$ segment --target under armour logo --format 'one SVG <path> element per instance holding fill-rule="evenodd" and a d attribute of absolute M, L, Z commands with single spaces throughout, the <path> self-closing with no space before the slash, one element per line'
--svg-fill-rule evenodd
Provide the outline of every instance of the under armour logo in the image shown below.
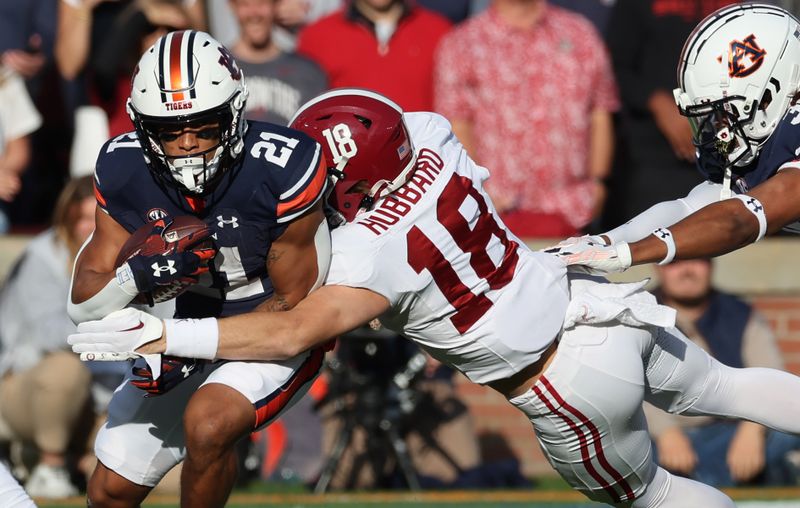
<path fill-rule="evenodd" d="M 167 260 L 167 265 L 159 265 L 158 262 L 154 262 L 150 267 L 154 270 L 153 275 L 155 277 L 160 277 L 161 272 L 169 272 L 169 275 L 174 275 L 178 271 L 174 268 L 175 262 L 174 260 Z"/>
<path fill-rule="evenodd" d="M 217 218 L 218 222 L 217 224 L 219 228 L 221 228 L 228 224 L 232 225 L 233 229 L 238 228 L 238 218 L 234 216 L 229 219 L 225 219 L 222 215 L 218 215 Z"/>
<path fill-rule="evenodd" d="M 658 235 L 660 238 L 664 239 L 672 235 L 669 231 L 662 228 L 657 228 L 653 233 L 654 235 Z"/>
<path fill-rule="evenodd" d="M 749 199 L 745 202 L 748 207 L 752 209 L 753 212 L 759 212 L 763 210 L 763 206 L 756 199 L 751 197 L 750 199 Z"/>
<path fill-rule="evenodd" d="M 195 366 L 194 363 L 190 365 L 186 364 L 182 366 L 181 371 L 183 374 L 184 379 L 188 378 Z"/>

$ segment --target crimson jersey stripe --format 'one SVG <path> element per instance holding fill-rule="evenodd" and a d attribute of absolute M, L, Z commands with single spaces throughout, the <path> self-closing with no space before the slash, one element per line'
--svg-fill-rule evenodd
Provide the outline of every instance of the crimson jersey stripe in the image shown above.
<path fill-rule="evenodd" d="M 266 397 L 254 403 L 256 410 L 256 421 L 254 427 L 256 429 L 268 423 L 276 417 L 286 406 L 295 394 L 305 385 L 313 380 L 321 369 L 324 356 L 324 348 L 316 348 L 310 352 L 308 357 L 301 366 L 290 378 L 286 383 Z"/>

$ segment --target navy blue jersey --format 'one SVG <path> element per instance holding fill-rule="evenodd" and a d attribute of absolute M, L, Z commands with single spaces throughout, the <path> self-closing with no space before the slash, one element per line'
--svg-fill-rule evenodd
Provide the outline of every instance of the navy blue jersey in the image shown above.
<path fill-rule="evenodd" d="M 791 107 L 778 125 L 775 130 L 761 148 L 757 157 L 748 167 L 744 168 L 746 172 L 741 176 L 733 176 L 732 187 L 735 193 L 745 193 L 775 175 L 785 165 L 795 163 L 800 168 L 800 107 Z M 706 171 L 702 157 L 698 162 L 698 167 L 701 173 L 708 179 L 717 183 L 722 183 L 722 172 Z M 784 228 L 787 231 L 800 234 L 800 224 L 796 222 Z"/>
<path fill-rule="evenodd" d="M 236 314 L 250 310 L 270 296 L 273 291 L 266 269 L 266 258 L 273 241 L 283 233 L 290 222 L 310 209 L 323 196 L 326 178 L 326 168 L 320 147 L 314 140 L 302 133 L 282 126 L 250 121 L 242 154 L 236 164 L 224 174 L 214 189 L 201 200 L 188 199 L 176 189 L 160 184 L 147 167 L 135 133 L 127 133 L 108 141 L 101 150 L 95 172 L 96 193 L 99 206 L 130 233 L 146 223 L 167 215 L 196 215 L 210 224 L 214 232 L 214 242 L 218 252 L 210 266 L 210 272 L 176 300 L 177 317 L 204 317 Z"/>

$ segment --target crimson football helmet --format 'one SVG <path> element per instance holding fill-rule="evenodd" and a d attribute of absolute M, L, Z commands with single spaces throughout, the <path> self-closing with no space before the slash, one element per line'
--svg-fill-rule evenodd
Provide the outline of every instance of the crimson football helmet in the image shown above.
<path fill-rule="evenodd" d="M 328 201 L 349 223 L 361 209 L 370 209 L 375 201 L 401 187 L 408 179 L 414 167 L 416 156 L 400 107 L 388 98 L 372 91 L 362 89 L 342 88 L 324 93 L 309 101 L 301 107 L 290 122 L 290 126 L 311 136 L 322 146 L 329 165 L 333 166 L 330 170 L 336 183 Z"/>
<path fill-rule="evenodd" d="M 228 50 L 207 33 L 190 30 L 169 33 L 159 38 L 141 57 L 133 76 L 128 111 L 133 122 L 148 166 L 159 180 L 191 195 L 201 195 L 211 190 L 221 175 L 234 164 L 243 151 L 246 126 L 243 113 L 247 95 L 243 74 Z M 167 156 L 162 145 L 162 136 L 171 131 L 216 123 L 219 127 L 216 136 L 221 142 L 207 150 L 182 156 Z"/>

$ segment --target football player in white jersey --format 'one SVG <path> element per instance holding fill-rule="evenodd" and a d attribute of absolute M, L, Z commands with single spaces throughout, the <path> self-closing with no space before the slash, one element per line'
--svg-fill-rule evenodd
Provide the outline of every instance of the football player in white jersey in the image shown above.
<path fill-rule="evenodd" d="M 598 274 L 623 271 L 632 265 L 654 262 L 666 264 L 673 260 L 716 256 L 741 248 L 781 229 L 800 234 L 800 105 L 796 104 L 800 87 L 800 21 L 780 7 L 762 4 L 743 3 L 718 10 L 699 24 L 685 44 L 678 70 L 679 87 L 674 92 L 680 112 L 688 118 L 693 128 L 699 170 L 708 178 L 682 199 L 657 204 L 625 224 L 600 236 L 569 239 L 550 251 L 558 254 L 570 265 L 581 265 Z"/>
<path fill-rule="evenodd" d="M 302 107 L 291 124 L 322 143 L 336 183 L 328 202 L 340 213 L 343 224 L 332 232 L 332 257 L 326 285 L 307 296 L 295 309 L 279 314 L 255 313 L 217 320 L 160 320 L 132 308 L 109 315 L 105 320 L 83 323 L 69 341 L 75 352 L 98 359 L 125 358 L 140 353 L 164 353 L 190 357 L 207 350 L 206 359 L 280 359 L 289 357 L 379 317 L 381 324 L 415 341 L 433 357 L 456 368 L 473 381 L 496 389 L 529 418 L 549 462 L 574 488 L 594 500 L 627 507 L 730 507 L 734 504 L 725 494 L 695 481 L 671 475 L 654 463 L 642 405 L 643 398 L 670 412 L 746 418 L 783 431 L 800 432 L 800 378 L 770 369 L 730 369 L 710 357 L 673 328 L 674 310 L 658 305 L 641 283 L 611 284 L 602 279 L 568 275 L 562 262 L 552 255 L 531 251 L 503 225 L 482 186 L 489 173 L 470 159 L 443 117 L 429 112 L 406 113 L 385 97 L 365 90 L 341 89 L 322 94 Z"/>

